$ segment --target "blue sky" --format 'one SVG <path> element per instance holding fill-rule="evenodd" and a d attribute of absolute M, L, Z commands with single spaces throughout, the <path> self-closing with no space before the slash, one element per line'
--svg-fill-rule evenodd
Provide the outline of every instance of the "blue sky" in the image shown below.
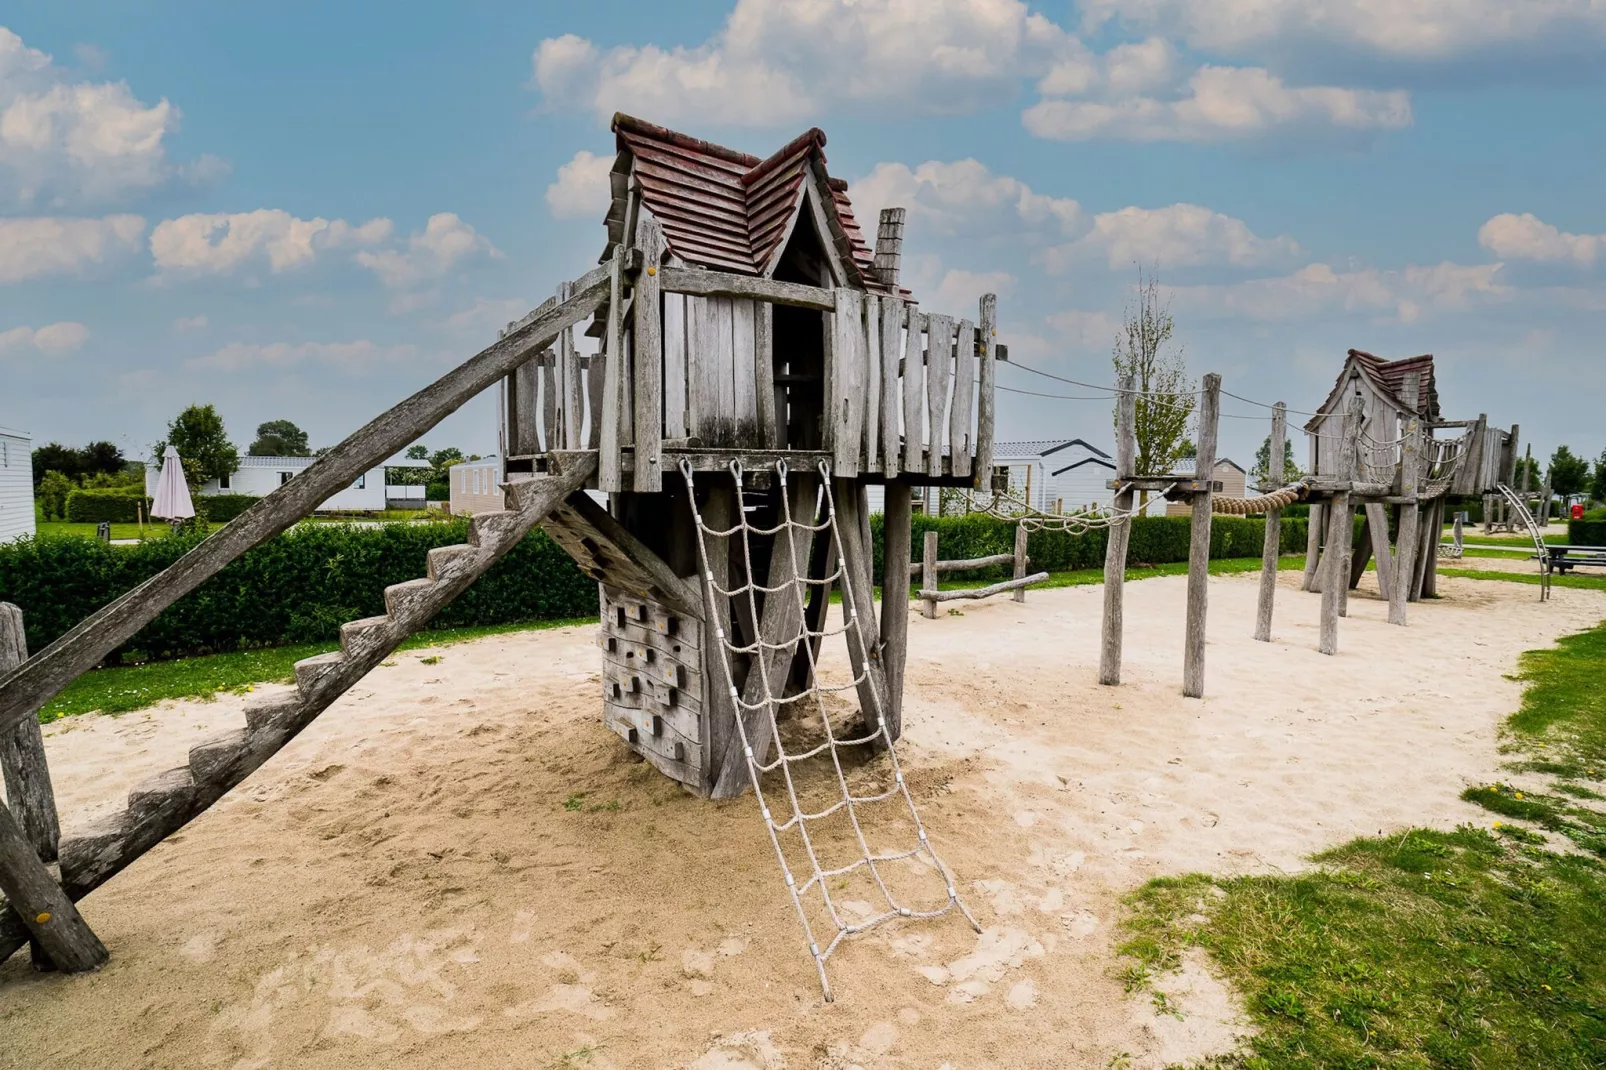
<path fill-rule="evenodd" d="M 1138 262 L 1159 269 L 1192 373 L 1220 371 L 1233 392 L 1310 409 L 1323 398 L 1349 346 L 1393 356 L 1435 352 L 1446 415 L 1518 424 L 1541 455 L 1562 441 L 1593 458 L 1606 446 L 1606 120 L 1606 10 L 1595 0 L 1109 0 L 1029 5 L 1010 0 L 745 0 L 703 4 L 13 3 L 0 19 L 0 424 L 30 429 L 37 441 L 109 438 L 140 454 L 183 403 L 215 401 L 242 447 L 261 420 L 291 418 L 328 445 L 495 338 L 495 329 L 595 262 L 615 108 L 764 156 L 810 124 L 824 128 L 832 174 L 848 179 L 862 218 L 891 203 L 910 208 L 904 277 L 925 306 L 967 315 L 984 289 L 1000 293 L 1001 335 L 1023 363 L 1073 377 L 1108 383 L 1110 346 Z M 1006 435 L 1109 437 L 1107 404 L 1000 395 Z M 475 401 L 425 441 L 488 452 L 496 441 L 488 403 Z M 1266 430 L 1258 420 L 1225 421 L 1225 452 L 1249 455 Z M 1005 370 L 1000 384 L 1040 390 L 1047 381 Z"/>

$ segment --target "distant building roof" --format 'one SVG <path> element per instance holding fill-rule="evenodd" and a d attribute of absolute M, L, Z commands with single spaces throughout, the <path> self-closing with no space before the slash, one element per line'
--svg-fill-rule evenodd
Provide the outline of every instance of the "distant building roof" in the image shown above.
<path fill-rule="evenodd" d="M 1357 349 L 1349 349 L 1344 367 L 1319 411 L 1324 414 L 1330 414 L 1352 363 L 1402 410 L 1410 410 L 1403 398 L 1406 377 L 1415 372 L 1419 377 L 1419 393 L 1415 412 L 1430 419 L 1437 419 L 1441 412 L 1435 377 L 1433 355 L 1426 354 L 1390 361 Z M 1305 424 L 1307 430 L 1316 430 L 1326 415 L 1317 415 Z"/>
<path fill-rule="evenodd" d="M 1173 467 L 1173 475 L 1194 475 L 1197 457 L 1186 457 L 1178 460 Z M 1218 469 L 1224 466 L 1232 468 L 1241 473 L 1247 474 L 1244 468 L 1228 457 L 1222 457 L 1215 460 L 1213 468 Z"/>
<path fill-rule="evenodd" d="M 1042 457 L 1051 455 L 1074 446 L 1080 446 L 1099 457 L 1107 459 L 1111 456 L 1104 451 L 1080 438 L 1071 439 L 1029 440 L 995 443 L 994 450 L 995 459 Z"/>

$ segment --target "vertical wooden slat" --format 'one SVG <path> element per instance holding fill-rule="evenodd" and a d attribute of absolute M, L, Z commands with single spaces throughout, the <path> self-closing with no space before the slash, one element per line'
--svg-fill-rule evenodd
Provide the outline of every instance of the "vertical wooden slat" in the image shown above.
<path fill-rule="evenodd" d="M 587 414 L 586 449 L 600 450 L 602 423 L 603 397 L 607 363 L 612 359 L 605 350 L 599 350 L 585 365 L 585 380 L 587 399 Z M 617 433 L 612 438 L 617 444 Z"/>
<path fill-rule="evenodd" d="M 971 475 L 973 441 L 973 407 L 975 355 L 975 327 L 969 319 L 960 320 L 956 339 L 952 395 L 949 417 L 949 443 L 952 475 L 962 477 Z M 1024 601 L 1024 587 L 1017 592 Z"/>
<path fill-rule="evenodd" d="M 864 354 L 865 382 L 864 449 L 864 471 L 877 472 L 882 471 L 881 454 L 881 399 L 883 384 L 881 350 L 882 334 L 881 329 L 882 299 L 868 294 L 864 299 L 864 341 L 861 348 Z"/>
<path fill-rule="evenodd" d="M 557 359 L 555 350 L 548 350 L 541 353 L 540 364 L 544 451 L 561 450 L 564 446 L 559 399 Z"/>
<path fill-rule="evenodd" d="M 864 511 L 863 487 L 851 478 L 834 481 L 836 528 L 841 540 L 842 584 L 844 595 L 841 611 L 846 619 L 853 614 L 855 634 L 846 635 L 851 671 L 860 681 L 856 688 L 865 724 L 873 729 L 888 709 L 887 686 L 877 642 L 879 633 L 872 593 L 872 553 L 867 539 L 868 517 Z"/>
<path fill-rule="evenodd" d="M 621 274 L 622 257 L 616 256 L 611 261 L 609 303 L 604 341 L 600 358 L 603 362 L 599 394 L 594 394 L 591 414 L 592 448 L 598 448 L 598 489 L 605 493 L 616 493 L 624 490 L 620 449 L 621 393 L 625 370 L 623 366 L 623 325 L 622 321 L 623 281 Z"/>
<path fill-rule="evenodd" d="M 927 395 L 927 440 L 926 475 L 935 477 L 943 475 L 943 446 L 945 435 L 945 418 L 953 366 L 953 323 L 951 317 L 933 314 L 928 317 L 928 343 L 926 377 Z"/>
<path fill-rule="evenodd" d="M 863 435 L 865 357 L 864 353 L 863 294 L 849 287 L 835 290 L 836 310 L 833 316 L 831 339 L 827 362 L 826 425 L 832 431 L 827 447 L 833 452 L 833 474 L 844 477 L 857 476 L 860 465 L 859 456 Z"/>
<path fill-rule="evenodd" d="M 996 294 L 984 294 L 980 300 L 980 319 L 981 351 L 979 357 L 976 442 L 975 456 L 976 484 L 984 493 L 990 493 L 994 452 L 995 411 L 996 337 L 997 331 Z"/>
<path fill-rule="evenodd" d="M 1208 571 L 1212 517 L 1212 484 L 1219 420 L 1220 375 L 1209 373 L 1204 376 L 1198 423 L 1198 442 L 1194 476 L 1203 486 L 1195 492 L 1192 502 L 1184 659 L 1184 696 L 1199 698 L 1204 694 Z"/>
<path fill-rule="evenodd" d="M 726 297 L 711 298 L 714 316 L 713 352 L 709 355 L 716 367 L 717 405 L 715 412 L 715 424 L 719 431 L 716 437 L 719 444 L 727 444 L 733 441 L 729 432 L 734 422 L 737 411 L 735 404 L 735 386 L 734 299 Z M 691 354 L 695 360 L 699 354 Z"/>
<path fill-rule="evenodd" d="M 911 497 L 909 484 L 902 480 L 889 480 L 885 487 L 883 506 L 884 573 L 882 583 L 880 622 L 883 656 L 888 684 L 887 726 L 891 737 L 895 742 L 901 734 L 901 710 L 907 649 L 909 584 L 911 567 Z M 895 376 L 887 382 L 895 384 Z"/>
<path fill-rule="evenodd" d="M 578 450 L 582 445 L 580 413 L 582 402 L 582 387 L 573 336 L 573 327 L 561 331 L 557 341 L 560 423 L 562 430 L 562 449 Z M 571 294 L 571 282 L 564 281 L 558 287 L 558 300 L 560 304 L 568 300 Z"/>
<path fill-rule="evenodd" d="M 1280 523 L 1282 514 L 1281 509 L 1271 509 L 1266 513 L 1262 563 L 1254 638 L 1262 642 L 1270 642 L 1281 543 Z M 1268 464 L 1265 483 L 1259 490 L 1262 494 L 1282 487 L 1287 476 L 1284 465 L 1286 434 L 1286 404 L 1280 401 L 1274 405 L 1269 443 Z"/>
<path fill-rule="evenodd" d="M 1014 536 L 1013 580 L 1023 580 L 1027 573 L 1028 555 L 1028 533 L 1024 523 L 1017 525 Z M 1026 588 L 1022 586 L 1016 588 L 1012 593 L 1012 599 L 1018 603 L 1024 603 L 1026 599 Z M 966 334 L 961 334 L 961 349 Z"/>
<path fill-rule="evenodd" d="M 938 567 L 938 532 L 933 529 L 925 531 L 923 539 L 923 553 L 921 573 L 921 595 L 933 594 L 938 590 L 939 578 Z M 936 618 L 937 601 L 933 598 L 922 598 L 922 614 L 929 619 Z"/>
<path fill-rule="evenodd" d="M 687 296 L 685 302 L 686 322 L 687 392 L 687 435 L 701 439 L 706 444 L 711 444 L 719 397 L 717 355 L 715 351 L 717 333 L 712 299 Z"/>
<path fill-rule="evenodd" d="M 511 412 L 509 451 L 511 455 L 526 455 L 543 452 L 539 430 L 541 357 L 536 356 L 521 365 L 509 379 L 511 390 L 510 406 Z"/>
<path fill-rule="evenodd" d="M 921 318 L 916 302 L 906 304 L 907 333 L 903 364 L 903 413 L 904 455 L 902 468 L 905 472 L 923 474 L 925 470 L 923 451 L 923 425 L 925 401 L 925 370 L 924 339 L 921 327 Z"/>
<path fill-rule="evenodd" d="M 662 382 L 663 410 L 663 437 L 677 439 L 686 437 L 689 433 L 687 426 L 687 311 L 686 296 L 679 294 L 664 294 L 662 298 L 663 308 L 663 359 Z"/>
<path fill-rule="evenodd" d="M 1136 492 L 1128 486 L 1115 492 L 1112 507 L 1117 517 L 1110 527 L 1107 539 L 1104 579 L 1100 681 L 1104 686 L 1120 684 L 1124 620 L 1124 578 L 1131 528 L 1130 514 Z M 1132 376 L 1126 375 L 1120 380 L 1116 424 L 1116 480 L 1131 480 L 1135 467 L 1135 410 L 1136 400 Z"/>
<path fill-rule="evenodd" d="M 8 801 L 28 841 L 42 861 L 48 863 L 57 860 L 60 835 L 59 819 L 38 719 L 34 716 L 27 718 L 10 731 L 0 731 L 0 765 Z M 0 677 L 27 660 L 25 624 L 21 608 L 0 601 Z"/>
<path fill-rule="evenodd" d="M 1364 508 L 1368 538 L 1370 543 L 1371 554 L 1375 561 L 1380 597 L 1386 600 L 1390 598 L 1393 582 L 1395 562 L 1390 552 L 1388 537 L 1388 522 L 1387 511 L 1382 503 L 1367 503 Z"/>
<path fill-rule="evenodd" d="M 1353 540 L 1353 509 L 1348 491 L 1338 491 L 1333 494 L 1328 506 L 1327 545 L 1323 560 L 1319 652 L 1335 656 L 1338 646 L 1338 621 L 1343 612 L 1343 601 L 1347 592 L 1350 562 L 1348 552 Z M 1355 395 L 1345 418 L 1337 423 L 1342 429 L 1340 450 L 1334 471 L 1339 479 L 1353 480 L 1362 401 Z M 1330 427 L 1336 422 L 1328 420 L 1323 427 Z"/>
<path fill-rule="evenodd" d="M 731 443 L 751 448 L 762 446 L 762 438 L 756 434 L 759 418 L 755 376 L 756 346 L 756 315 L 755 302 L 751 299 L 735 299 L 731 302 L 732 314 L 733 361 L 733 400 L 731 416 L 739 435 Z"/>
<path fill-rule="evenodd" d="M 882 300 L 881 321 L 881 374 L 882 384 L 880 425 L 882 438 L 880 448 L 883 459 L 883 470 L 889 477 L 902 469 L 899 430 L 899 422 L 902 403 L 901 387 L 898 368 L 902 347 L 903 305 L 897 297 L 887 297 Z"/>
<path fill-rule="evenodd" d="M 1418 501 L 1421 443 L 1421 423 L 1417 413 L 1417 401 L 1420 391 L 1420 374 L 1412 373 L 1406 376 L 1402 395 L 1410 411 L 1406 421 L 1402 454 L 1400 495 L 1408 500 L 1401 506 L 1394 561 L 1394 581 L 1389 592 L 1389 624 L 1404 626 L 1407 622 L 1407 606 L 1414 584 L 1420 510 Z"/>
<path fill-rule="evenodd" d="M 754 323 L 754 387 L 758 409 L 759 443 L 762 448 L 779 449 L 782 442 L 781 429 L 783 425 L 779 412 L 782 401 L 774 379 L 773 316 L 774 306 L 768 302 L 756 302 Z"/>
<path fill-rule="evenodd" d="M 656 492 L 662 489 L 662 470 L 663 394 L 665 367 L 671 362 L 665 359 L 665 346 L 682 344 L 678 338 L 672 342 L 667 337 L 667 311 L 660 320 L 660 281 L 658 270 L 661 264 L 664 241 L 660 226 L 654 219 L 644 219 L 638 225 L 638 243 L 643 255 L 643 265 L 637 277 L 634 297 L 633 360 L 635 466 L 632 486 L 638 492 Z"/>

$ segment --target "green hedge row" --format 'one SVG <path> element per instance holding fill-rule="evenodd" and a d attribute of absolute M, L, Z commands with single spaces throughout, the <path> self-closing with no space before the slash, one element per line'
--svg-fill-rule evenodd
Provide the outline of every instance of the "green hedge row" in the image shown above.
<path fill-rule="evenodd" d="M 113 656 L 174 657 L 274 644 L 334 640 L 343 622 L 384 613 L 383 590 L 387 585 L 425 576 L 429 548 L 466 541 L 466 520 L 378 526 L 310 525 L 299 527 L 251 551 L 159 616 Z M 163 569 L 195 545 L 200 535 L 180 534 L 122 548 L 83 538 L 26 539 L 0 547 L 0 598 L 23 608 L 29 648 L 36 652 L 97 609 Z M 597 584 L 578 570 L 564 551 L 542 533 L 536 531 L 442 612 L 435 624 L 446 627 L 594 615 L 597 611 Z"/>
<path fill-rule="evenodd" d="M 67 521 L 80 523 L 125 522 L 131 523 L 138 520 L 140 502 L 144 503 L 147 519 L 150 501 L 135 488 L 130 490 L 114 489 L 74 489 L 66 496 L 65 513 Z"/>
<path fill-rule="evenodd" d="M 1606 519 L 1588 519 L 1586 513 L 1586 519 L 1568 521 L 1568 543 L 1573 545 L 1594 546 L 1606 546 Z"/>
<path fill-rule="evenodd" d="M 925 531 L 937 530 L 940 557 L 945 560 L 980 557 L 1013 552 L 1015 523 L 978 514 L 955 517 L 915 516 L 912 521 L 912 558 L 920 561 Z M 1103 567 L 1108 532 L 1102 529 L 1076 534 L 1044 529 L 1028 534 L 1028 552 L 1032 570 L 1062 571 Z M 1134 566 L 1187 561 L 1191 526 L 1190 517 L 1138 517 L 1133 520 L 1127 561 Z M 1211 523 L 1211 558 L 1259 556 L 1263 547 L 1265 518 L 1216 516 Z M 1281 543 L 1284 552 L 1303 553 L 1307 540 L 1308 518 L 1283 517 Z M 881 515 L 872 516 L 876 575 L 884 575 Z M 1010 571 L 1002 565 L 951 575 L 981 579 L 1005 576 Z M 912 582 L 918 583 L 918 564 Z"/>

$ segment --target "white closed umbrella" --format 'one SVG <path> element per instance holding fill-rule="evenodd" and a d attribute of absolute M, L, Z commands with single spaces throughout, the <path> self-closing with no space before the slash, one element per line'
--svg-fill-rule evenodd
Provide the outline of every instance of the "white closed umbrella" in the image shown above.
<path fill-rule="evenodd" d="M 169 444 L 165 452 L 151 510 L 152 517 L 173 520 L 180 520 L 195 517 L 195 512 L 185 478 L 181 459 L 175 447 Z"/>

